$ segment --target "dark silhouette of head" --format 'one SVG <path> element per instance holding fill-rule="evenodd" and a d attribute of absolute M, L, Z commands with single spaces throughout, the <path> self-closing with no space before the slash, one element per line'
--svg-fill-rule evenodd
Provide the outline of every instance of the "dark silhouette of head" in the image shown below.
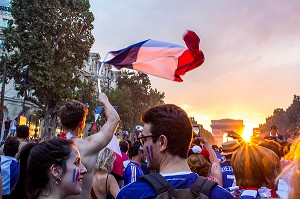
<path fill-rule="evenodd" d="M 23 138 L 25 139 L 29 137 L 29 127 L 25 125 L 19 125 L 16 130 L 16 134 L 18 138 Z"/>
<path fill-rule="evenodd" d="M 18 151 L 18 148 L 20 143 L 16 137 L 10 136 L 5 140 L 4 145 L 3 154 L 4 152 L 5 156 L 9 156 L 14 157 Z"/>
<path fill-rule="evenodd" d="M 119 142 L 120 150 L 125 153 L 128 151 L 129 147 L 129 145 L 127 141 L 122 140 L 122 141 Z"/>

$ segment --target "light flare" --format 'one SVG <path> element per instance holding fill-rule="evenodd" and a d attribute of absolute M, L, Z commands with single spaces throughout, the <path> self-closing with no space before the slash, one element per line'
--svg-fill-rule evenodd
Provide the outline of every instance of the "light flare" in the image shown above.
<path fill-rule="evenodd" d="M 243 122 L 245 123 L 245 127 L 243 132 L 242 134 L 242 138 L 245 140 L 243 141 L 250 142 L 251 138 L 252 135 L 253 137 L 253 128 L 257 125 L 253 123 L 253 124 L 247 122 L 247 121 Z"/>

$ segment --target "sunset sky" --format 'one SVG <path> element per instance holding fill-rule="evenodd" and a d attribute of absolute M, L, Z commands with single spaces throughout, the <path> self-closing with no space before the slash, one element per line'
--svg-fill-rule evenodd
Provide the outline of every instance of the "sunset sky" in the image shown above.
<path fill-rule="evenodd" d="M 274 108 L 287 108 L 292 102 L 294 94 L 300 95 L 300 0 L 285 1 L 281 0 L 228 0 L 224 1 L 208 0 L 163 0 L 159 1 L 151 0 L 129 0 L 123 1 L 101 0 L 91 0 L 91 10 L 95 17 L 93 34 L 96 39 L 91 51 L 100 53 L 102 60 L 109 51 L 117 50 L 147 39 L 151 39 L 174 43 L 185 46 L 182 36 L 188 29 L 196 32 L 201 40 L 200 48 L 204 53 L 206 60 L 200 67 L 186 74 L 181 83 L 150 76 L 152 87 L 166 93 L 165 102 L 175 104 L 185 109 L 190 116 L 194 116 L 197 121 L 210 131 L 211 120 L 230 118 L 235 119 L 243 119 L 247 131 L 261 123 L 265 123 L 265 117 L 272 115 Z"/>

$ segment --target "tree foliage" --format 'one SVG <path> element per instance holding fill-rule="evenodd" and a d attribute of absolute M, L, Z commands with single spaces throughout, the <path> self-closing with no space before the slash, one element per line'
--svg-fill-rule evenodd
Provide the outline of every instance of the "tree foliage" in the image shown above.
<path fill-rule="evenodd" d="M 120 127 L 123 129 L 130 129 L 134 124 L 132 123 L 133 113 L 133 108 L 132 110 L 133 104 L 131 100 L 132 96 L 130 89 L 127 87 L 123 87 L 125 88 L 121 88 L 113 90 L 109 95 L 109 99 L 113 106 L 118 106 L 118 112 L 121 119 L 120 123 Z"/>
<path fill-rule="evenodd" d="M 285 110 L 281 108 L 278 108 L 274 110 L 273 115 L 272 115 L 267 118 L 266 119 L 266 123 L 261 125 L 260 126 L 259 130 L 260 128 L 261 133 L 268 133 L 270 130 L 270 126 L 274 124 L 278 127 L 278 132 L 283 135 L 283 136 L 288 137 L 296 132 L 298 132 L 300 127 L 300 96 L 298 95 L 294 95 L 294 98 L 291 105 Z"/>
<path fill-rule="evenodd" d="M 22 96 L 26 90 L 30 90 L 33 97 L 35 97 L 39 104 L 43 105 L 45 124 L 49 123 L 48 119 L 55 118 L 55 107 L 63 103 L 64 100 L 73 98 L 87 84 L 81 82 L 79 78 L 79 70 L 82 66 L 84 58 L 89 54 L 90 48 L 94 41 L 91 31 L 93 27 L 92 23 L 94 19 L 93 14 L 89 11 L 90 5 L 88 0 L 50 0 L 46 1 L 22 0 L 12 0 L 11 12 L 13 17 L 13 22 L 10 22 L 10 27 L 4 30 L 5 40 L 4 44 L 10 55 L 9 62 L 10 67 L 7 75 L 15 80 L 16 89 Z"/>
<path fill-rule="evenodd" d="M 135 131 L 134 130 L 135 125 L 140 124 L 140 118 L 143 112 L 149 108 L 163 103 L 163 100 L 165 96 L 164 92 L 160 92 L 156 89 L 151 88 L 151 83 L 148 75 L 143 73 L 137 72 L 130 76 L 126 75 L 129 72 L 122 72 L 124 76 L 117 78 L 117 89 L 111 92 L 109 97 L 114 104 L 120 107 L 118 111 L 120 115 L 121 121 L 122 126 L 127 130 Z"/>

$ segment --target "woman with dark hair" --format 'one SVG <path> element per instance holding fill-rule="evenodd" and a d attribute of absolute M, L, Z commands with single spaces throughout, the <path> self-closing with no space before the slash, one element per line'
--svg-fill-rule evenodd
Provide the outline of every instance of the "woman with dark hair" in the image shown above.
<path fill-rule="evenodd" d="M 21 170 L 19 182 L 12 194 L 11 198 L 24 198 L 37 199 L 48 198 L 63 199 L 71 195 L 79 195 L 82 190 L 82 180 L 83 176 L 87 171 L 83 164 L 81 163 L 80 154 L 73 141 L 64 139 L 52 139 L 36 145 L 32 144 L 25 147 L 20 154 L 20 164 Z M 26 160 L 26 156 L 29 155 L 27 162 Z M 22 197 L 18 197 L 15 195 L 24 196 Z"/>
<path fill-rule="evenodd" d="M 27 199 L 27 195 L 24 193 L 26 188 L 27 170 L 27 165 L 28 157 L 32 148 L 38 144 L 36 143 L 29 143 L 25 145 L 24 145 L 20 152 L 19 153 L 18 160 L 20 164 L 20 172 L 18 180 L 16 185 L 9 196 L 7 197 L 10 199 Z"/>

